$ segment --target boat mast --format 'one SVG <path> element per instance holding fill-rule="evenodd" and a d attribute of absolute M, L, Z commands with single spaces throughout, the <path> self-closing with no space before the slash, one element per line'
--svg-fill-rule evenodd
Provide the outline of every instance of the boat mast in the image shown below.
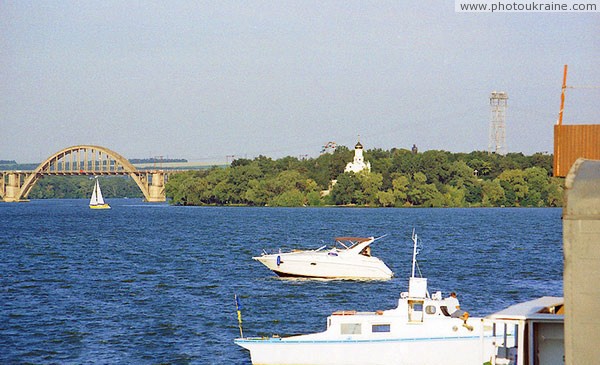
<path fill-rule="evenodd" d="M 415 277 L 415 267 L 416 263 L 417 247 L 417 234 L 415 233 L 415 229 L 413 228 L 412 238 L 413 240 L 413 250 L 412 269 L 412 276 L 410 277 Z"/>

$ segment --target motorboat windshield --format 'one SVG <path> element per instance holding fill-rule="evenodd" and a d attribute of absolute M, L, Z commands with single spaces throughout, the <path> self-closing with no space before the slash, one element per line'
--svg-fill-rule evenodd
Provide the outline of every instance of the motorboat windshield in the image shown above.
<path fill-rule="evenodd" d="M 374 241 L 374 237 L 363 238 L 365 237 L 335 237 L 336 247 L 339 245 L 345 249 L 351 249 L 364 242 L 370 241 Z"/>

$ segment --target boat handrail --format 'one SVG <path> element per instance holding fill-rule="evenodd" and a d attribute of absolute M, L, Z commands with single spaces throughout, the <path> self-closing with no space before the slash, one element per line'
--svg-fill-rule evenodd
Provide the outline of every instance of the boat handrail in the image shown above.
<path fill-rule="evenodd" d="M 364 247 L 369 246 L 377 240 L 381 239 L 387 236 L 389 234 L 386 234 L 379 237 L 370 237 L 365 239 L 361 239 L 361 240 L 354 243 L 348 248 L 347 246 L 347 249 L 353 249 L 358 246 L 361 245 Z M 362 244 L 366 243 L 368 244 L 364 245 Z"/>
<path fill-rule="evenodd" d="M 341 316 L 357 315 L 357 311 L 355 310 L 339 310 L 334 312 L 333 311 L 332 315 Z"/>
<path fill-rule="evenodd" d="M 384 235 L 374 238 L 373 237 L 373 242 L 383 238 L 389 235 L 390 234 L 384 234 Z"/>

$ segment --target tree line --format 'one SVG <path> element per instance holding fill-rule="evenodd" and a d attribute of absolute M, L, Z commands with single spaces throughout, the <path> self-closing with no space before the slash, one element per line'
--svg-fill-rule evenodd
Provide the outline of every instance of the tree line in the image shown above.
<path fill-rule="evenodd" d="M 480 151 L 461 153 L 433 150 L 417 153 L 404 149 L 375 149 L 364 151 L 365 159 L 371 162 L 372 172 L 344 173 L 345 164 L 353 159 L 354 151 L 340 145 L 333 153 L 323 154 L 316 158 L 300 159 L 289 156 L 276 160 L 263 156 L 252 159 L 237 159 L 227 167 L 214 167 L 206 170 L 185 172 L 171 175 L 166 184 L 166 193 L 172 204 L 183 205 L 308 206 L 349 205 L 381 207 L 483 207 L 504 206 L 553 207 L 562 206 L 563 179 L 552 177 L 552 155 L 537 153 L 527 157 L 521 153 L 511 153 L 504 156 Z"/>
<path fill-rule="evenodd" d="M 94 184 L 94 178 L 86 176 L 45 176 L 36 182 L 28 197 L 34 199 L 90 198 Z M 112 176 L 110 177 L 99 177 L 102 193 L 105 198 L 120 198 L 125 197 L 136 198 L 143 197 L 143 194 L 133 179 L 127 176 Z"/>

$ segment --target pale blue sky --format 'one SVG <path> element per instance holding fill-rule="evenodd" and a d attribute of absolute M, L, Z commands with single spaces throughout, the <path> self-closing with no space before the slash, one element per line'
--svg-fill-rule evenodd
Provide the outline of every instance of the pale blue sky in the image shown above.
<path fill-rule="evenodd" d="M 260 154 L 273 157 L 309 155 L 314 158 L 329 140 L 352 148 L 359 134 L 365 148 L 409 148 L 416 143 L 420 150 L 441 149 L 456 152 L 487 150 L 490 118 L 489 97 L 491 91 L 506 91 L 509 96 L 506 136 L 508 151 L 529 153 L 553 151 L 553 128 L 559 107 L 563 65 L 569 63 L 569 84 L 600 86 L 600 13 L 455 13 L 452 1 L 103 1 L 2 1 L 0 9 L 0 159 L 14 159 L 20 162 L 39 162 L 61 149 L 76 144 L 100 144 L 130 158 L 160 156 L 210 162 L 225 161 L 225 155 L 252 158 Z M 572 89 L 567 94 L 565 123 L 591 124 L 600 123 L 600 89 Z"/>

